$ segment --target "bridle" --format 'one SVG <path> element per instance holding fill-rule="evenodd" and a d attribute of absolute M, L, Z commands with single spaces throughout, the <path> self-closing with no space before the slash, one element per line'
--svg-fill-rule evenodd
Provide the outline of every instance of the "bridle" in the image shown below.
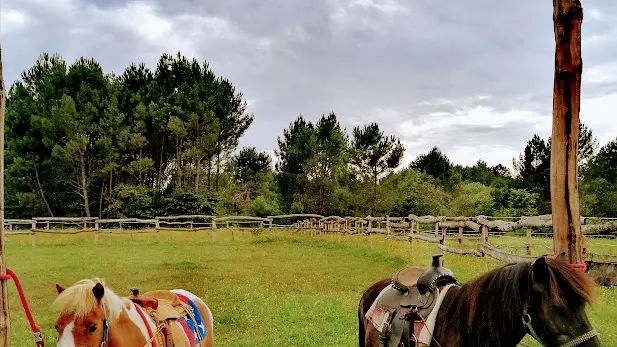
<path fill-rule="evenodd" d="M 539 343 L 543 346 L 547 346 L 539 337 L 533 328 L 531 321 L 532 321 L 531 317 L 527 310 L 527 305 L 525 305 L 523 309 L 522 321 L 526 332 L 530 335 Z M 595 329 L 592 330 L 577 337 L 559 346 L 560 347 L 572 347 L 577 346 L 599 335 Z"/>
<path fill-rule="evenodd" d="M 150 345 L 156 347 L 156 342 L 152 340 L 154 340 L 155 334 L 153 334 L 146 318 L 143 313 L 137 305 L 138 304 L 132 303 L 135 307 L 143 321 L 146 326 L 148 334 L 150 338 L 146 345 L 146 346 Z M 103 304 L 104 319 L 103 324 L 104 325 L 103 330 L 103 334 L 102 341 L 99 347 L 104 347 L 108 341 L 109 337 L 109 322 L 107 318 L 107 311 Z"/>

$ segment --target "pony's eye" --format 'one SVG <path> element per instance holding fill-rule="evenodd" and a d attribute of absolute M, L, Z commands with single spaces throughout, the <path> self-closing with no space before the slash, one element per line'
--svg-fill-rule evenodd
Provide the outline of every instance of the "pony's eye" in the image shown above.
<path fill-rule="evenodd" d="M 89 331 L 89 333 L 92 333 L 96 331 L 97 327 L 96 325 L 92 325 L 94 326 L 90 326 Z"/>

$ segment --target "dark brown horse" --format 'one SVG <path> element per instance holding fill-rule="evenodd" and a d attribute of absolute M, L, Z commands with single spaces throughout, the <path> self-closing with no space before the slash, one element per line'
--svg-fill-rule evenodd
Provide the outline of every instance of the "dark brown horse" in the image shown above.
<path fill-rule="evenodd" d="M 553 258 L 541 257 L 532 262 L 509 264 L 491 271 L 464 285 L 450 288 L 445 297 L 437 317 L 431 346 L 453 347 L 460 346 L 472 346 L 515 347 L 528 333 L 545 346 L 602 346 L 586 315 L 585 305 L 594 301 L 594 282 L 585 274 L 569 266 L 562 257 Z M 359 331 L 359 347 L 376 347 L 380 345 L 379 332 L 364 317 L 379 293 L 390 284 L 390 279 L 384 279 L 374 284 L 364 292 L 358 307 Z"/>

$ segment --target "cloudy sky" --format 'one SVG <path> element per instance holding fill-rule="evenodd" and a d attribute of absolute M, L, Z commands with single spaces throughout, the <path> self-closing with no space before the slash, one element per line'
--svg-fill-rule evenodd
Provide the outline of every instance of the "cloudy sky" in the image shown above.
<path fill-rule="evenodd" d="M 535 132 L 547 138 L 551 131 L 554 42 L 551 0 L 528 0 L 506 1 L 484 0 L 218 0 L 159 0 L 137 1 L 115 0 L 0 0 L 0 34 L 7 87 L 34 63 L 40 52 L 59 52 L 69 63 L 83 55 L 98 59 L 107 71 L 119 73 L 131 62 L 143 62 L 153 68 L 162 52 L 174 54 L 178 51 L 187 56 L 209 61 L 215 72 L 230 79 L 245 96 L 256 119 L 241 143 L 273 154 L 277 137 L 300 113 L 313 122 L 322 114 L 334 111 L 350 134 L 354 126 L 377 121 L 387 133 L 399 136 L 406 146 L 405 165 L 437 144 L 454 162 L 471 165 L 481 157 L 491 165 L 502 164 L 509 166 Z M 617 0 L 583 0 L 583 77 L 581 119 L 590 126 L 602 144 L 617 137 Z"/>

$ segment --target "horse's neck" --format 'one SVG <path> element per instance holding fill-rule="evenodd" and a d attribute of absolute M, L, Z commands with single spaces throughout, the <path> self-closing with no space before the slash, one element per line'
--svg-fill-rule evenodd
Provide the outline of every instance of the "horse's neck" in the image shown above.
<path fill-rule="evenodd" d="M 110 322 L 109 333 L 109 347 L 132 347 L 143 346 L 146 340 L 150 339 L 146 325 L 147 323 L 150 327 L 150 331 L 154 334 L 156 331 L 156 325 L 154 321 L 147 312 L 143 312 L 143 319 L 138 310 L 138 306 L 126 298 L 123 298 L 123 309 L 118 318 Z"/>
<path fill-rule="evenodd" d="M 476 295 L 477 299 L 474 304 L 467 300 L 469 296 L 467 292 L 470 288 L 465 286 L 458 288 L 451 288 L 446 295 L 438 314 L 434 335 L 442 346 L 474 346 L 487 345 L 501 347 L 515 347 L 525 335 L 517 307 L 508 307 L 507 292 L 493 290 Z"/>

